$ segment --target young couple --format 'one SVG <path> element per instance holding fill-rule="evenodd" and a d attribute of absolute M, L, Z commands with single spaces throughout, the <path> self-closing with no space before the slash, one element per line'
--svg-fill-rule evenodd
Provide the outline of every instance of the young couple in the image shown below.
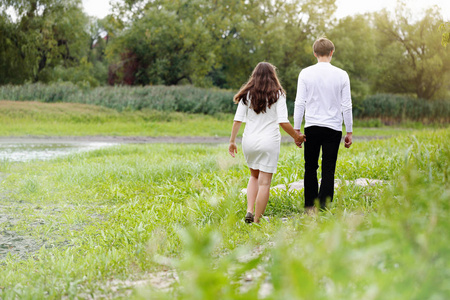
<path fill-rule="evenodd" d="M 229 147 L 229 154 L 234 157 L 237 152 L 236 137 L 242 122 L 246 122 L 242 143 L 242 149 L 251 174 L 247 188 L 247 213 L 244 220 L 248 223 L 259 222 L 268 202 L 272 175 L 276 172 L 281 140 L 279 126 L 293 138 L 297 146 L 301 148 L 304 142 L 304 150 L 305 170 L 304 181 L 305 209 L 307 213 L 312 214 L 317 212 L 315 205 L 316 201 L 320 204 L 320 208 L 324 209 L 328 200 L 332 202 L 334 191 L 334 176 L 339 146 L 342 136 L 342 119 L 346 126 L 345 147 L 349 148 L 352 143 L 352 108 L 349 77 L 346 72 L 330 64 L 335 49 L 333 43 L 325 38 L 319 38 L 313 45 L 314 54 L 319 63 L 302 70 L 299 75 L 294 114 L 294 127 L 289 123 L 286 102 L 286 94 L 277 77 L 275 67 L 269 63 L 261 62 L 255 68 L 249 80 L 233 98 L 238 105 L 233 124 Z M 322 181 L 319 189 L 317 174 L 319 155 L 322 148 Z M 305 135 L 300 130 L 304 114 L 305 116 Z"/>

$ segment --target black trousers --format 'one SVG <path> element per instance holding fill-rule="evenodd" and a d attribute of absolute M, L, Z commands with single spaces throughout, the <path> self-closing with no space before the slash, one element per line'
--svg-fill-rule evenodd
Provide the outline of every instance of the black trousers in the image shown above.
<path fill-rule="evenodd" d="M 306 140 L 304 144 L 305 172 L 304 181 L 305 207 L 313 207 L 317 198 L 319 200 L 321 208 L 325 208 L 327 201 L 332 201 L 334 193 L 334 178 L 339 146 L 342 136 L 342 132 L 334 130 L 329 128 L 316 126 L 305 127 Z M 319 191 L 317 175 L 318 163 L 320 151 L 322 148 L 322 179 Z"/>

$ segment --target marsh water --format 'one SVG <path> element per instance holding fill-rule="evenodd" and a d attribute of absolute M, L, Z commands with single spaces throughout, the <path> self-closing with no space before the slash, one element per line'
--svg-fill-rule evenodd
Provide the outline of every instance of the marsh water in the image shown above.
<path fill-rule="evenodd" d="M 79 152 L 83 152 L 100 149 L 106 147 L 112 146 L 118 144 L 106 142 L 90 142 L 80 141 L 66 142 L 68 141 L 61 142 L 23 141 L 16 142 L 6 141 L 0 141 L 0 161 L 23 162 L 33 160 L 47 160 Z"/>

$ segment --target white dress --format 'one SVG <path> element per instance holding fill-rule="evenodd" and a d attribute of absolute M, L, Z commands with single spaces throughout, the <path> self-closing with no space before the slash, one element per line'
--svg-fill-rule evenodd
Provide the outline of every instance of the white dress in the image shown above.
<path fill-rule="evenodd" d="M 275 173 L 277 168 L 278 157 L 279 159 L 281 136 L 279 128 L 279 123 L 289 123 L 286 102 L 286 96 L 280 95 L 279 99 L 269 108 L 267 107 L 265 113 L 256 114 L 250 106 L 250 100 L 247 101 L 247 105 L 243 104 L 242 100 L 239 102 L 234 119 L 236 121 L 247 122 L 243 134 L 242 145 L 243 153 L 249 168 L 262 171 L 268 173 Z"/>

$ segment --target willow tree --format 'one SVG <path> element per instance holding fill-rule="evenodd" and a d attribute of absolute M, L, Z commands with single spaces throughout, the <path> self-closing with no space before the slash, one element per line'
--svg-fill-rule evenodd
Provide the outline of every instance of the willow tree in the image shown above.
<path fill-rule="evenodd" d="M 64 1 L 54 0 L 1 0 L 0 5 L 2 12 L 0 16 L 0 26 L 2 31 L 1 60 L 3 72 L 0 73 L 0 83 L 20 83 L 26 81 L 49 81 L 53 79 L 53 69 L 58 66 L 66 68 L 77 65 L 89 49 L 89 36 L 86 30 L 87 18 L 81 8 L 81 0 L 68 0 Z M 13 11 L 13 15 L 8 15 L 5 11 Z"/>

